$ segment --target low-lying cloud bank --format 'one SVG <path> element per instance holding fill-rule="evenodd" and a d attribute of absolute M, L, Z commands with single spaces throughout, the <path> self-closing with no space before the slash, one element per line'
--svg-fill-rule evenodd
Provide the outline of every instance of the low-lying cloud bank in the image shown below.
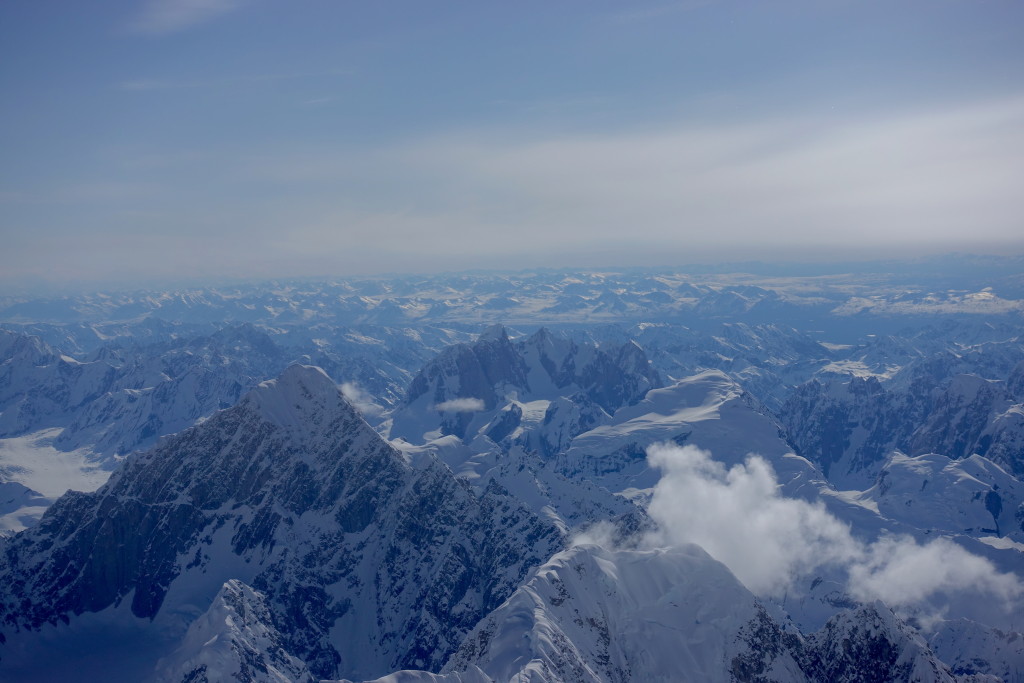
<path fill-rule="evenodd" d="M 772 466 L 760 456 L 750 455 L 744 464 L 728 468 L 712 459 L 711 453 L 693 446 L 657 445 L 648 449 L 648 461 L 664 473 L 656 488 L 648 511 L 660 528 L 646 540 L 653 545 L 698 544 L 727 566 L 753 593 L 763 596 L 779 596 L 793 587 L 794 581 L 830 567 L 845 574 L 849 596 L 861 601 L 880 599 L 893 608 L 914 607 L 940 594 L 975 593 L 1013 610 L 1024 595 L 1024 584 L 1017 575 L 1000 572 L 988 559 L 973 554 L 943 537 L 921 544 L 909 536 L 885 536 L 870 544 L 853 537 L 848 526 L 828 512 L 822 503 L 782 497 Z"/>

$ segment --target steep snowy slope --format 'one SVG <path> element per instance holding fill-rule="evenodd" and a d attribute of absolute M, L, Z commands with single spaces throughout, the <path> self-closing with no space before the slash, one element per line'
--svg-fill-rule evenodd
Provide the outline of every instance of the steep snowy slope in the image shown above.
<path fill-rule="evenodd" d="M 930 649 L 920 634 L 899 619 L 883 603 L 877 602 L 839 614 L 828 622 L 823 629 L 807 638 L 802 660 L 809 679 L 833 683 L 869 681 L 900 681 L 928 683 L 953 683 L 954 679 L 951 671 Z"/>
<path fill-rule="evenodd" d="M 723 372 L 712 370 L 681 380 L 669 387 L 650 391 L 642 401 L 617 411 L 611 421 L 576 436 L 565 451 L 556 457 L 556 470 L 571 478 L 582 477 L 594 480 L 612 491 L 641 495 L 657 483 L 661 473 L 648 465 L 646 449 L 653 444 L 663 442 L 694 444 L 715 453 L 717 457 L 731 463 L 742 462 L 749 452 L 756 452 L 768 458 L 787 478 L 793 468 L 813 469 L 801 459 L 785 458 L 792 450 L 786 442 L 779 425 L 760 408 L 755 400 Z"/>
<path fill-rule="evenodd" d="M 1024 634 L 1012 631 L 1006 632 L 964 619 L 944 621 L 930 636 L 929 643 L 934 652 L 949 665 L 953 672 L 960 675 L 970 675 L 977 674 L 994 676 L 1005 683 L 1020 683 L 1024 678 Z"/>
<path fill-rule="evenodd" d="M 70 415 L 104 394 L 113 386 L 117 372 L 110 364 L 99 361 L 84 363 L 64 355 L 35 337 L 0 330 L 0 437 L 11 437 L 52 427 L 63 427 Z"/>
<path fill-rule="evenodd" d="M 459 671 L 474 663 L 496 681 L 511 681 L 516 674 L 535 681 L 731 681 L 739 669 L 784 680 L 802 681 L 801 671 L 783 641 L 787 636 L 725 567 L 695 546 L 668 551 L 608 551 L 595 546 L 582 546 L 553 557 L 527 584 L 477 626 L 446 666 L 444 671 Z M 765 629 L 776 646 L 751 648 L 746 641 L 758 627 Z"/>
<path fill-rule="evenodd" d="M 17 482 L 0 482 L 0 535 L 8 535 L 32 525 L 52 501 L 40 493 Z"/>
<path fill-rule="evenodd" d="M 861 499 L 872 501 L 883 517 L 900 521 L 919 529 L 996 539 L 1004 536 L 1024 543 L 1024 485 L 997 465 L 981 456 L 974 455 L 960 461 L 934 454 L 911 457 L 896 453 L 887 462 L 879 475 L 875 485 L 863 493 Z"/>
<path fill-rule="evenodd" d="M 554 556 L 521 588 L 473 630 L 439 675 L 407 670 L 379 679 L 374 683 L 413 683 L 475 681 L 528 681 L 535 683 L 656 681 L 733 682 L 764 681 L 850 683 L 954 683 L 950 669 L 937 658 L 922 638 L 880 602 L 840 613 L 817 632 L 806 637 L 751 595 L 730 572 L 697 546 L 643 551 L 611 551 L 594 546 L 579 546 Z"/>
<path fill-rule="evenodd" d="M 90 634 L 92 675 L 110 680 L 137 680 L 184 635 L 184 628 L 210 605 L 226 580 L 240 579 L 264 595 L 290 653 L 304 661 L 314 675 L 372 676 L 403 667 L 438 667 L 475 623 L 514 590 L 529 569 L 549 557 L 563 542 L 559 530 L 498 491 L 477 495 L 434 458 L 422 458 L 415 468 L 364 422 L 320 369 L 293 365 L 276 380 L 263 383 L 233 407 L 143 453 L 131 457 L 96 494 L 67 493 L 48 511 L 39 525 L 10 539 L 3 547 L 4 562 L 0 569 L 0 625 L 7 644 L 0 647 L 0 674 L 9 680 L 55 680 L 84 665 L 75 659 L 49 656 Z M 122 639 L 136 643 L 134 667 L 111 659 Z"/>
<path fill-rule="evenodd" d="M 236 579 L 225 583 L 208 610 L 191 624 L 180 648 L 159 663 L 156 680 L 169 682 L 213 683 L 230 680 L 264 683 L 313 683 L 314 679 L 303 663 L 286 652 L 283 646 L 287 639 L 274 627 L 272 614 L 264 595 Z"/>
<path fill-rule="evenodd" d="M 693 375 L 709 369 L 719 370 L 726 373 L 773 410 L 779 408 L 793 387 L 805 382 L 837 361 L 846 359 L 846 349 L 834 350 L 818 342 L 809 334 L 781 324 L 748 325 L 743 323 L 725 322 L 709 329 L 697 329 L 666 323 L 644 323 L 622 330 L 622 335 L 616 335 L 614 327 L 591 331 L 602 339 L 615 339 L 619 336 L 635 339 L 650 357 L 652 363 L 663 375 L 679 378 Z"/>

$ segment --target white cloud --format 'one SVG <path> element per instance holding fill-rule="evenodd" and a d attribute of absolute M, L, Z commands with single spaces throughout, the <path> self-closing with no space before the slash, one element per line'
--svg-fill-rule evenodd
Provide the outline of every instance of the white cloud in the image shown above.
<path fill-rule="evenodd" d="M 655 489 L 648 512 L 660 528 L 648 541 L 657 545 L 697 543 L 729 568 L 753 592 L 760 595 L 781 595 L 797 577 L 810 575 L 827 566 L 846 573 L 848 593 L 860 601 L 879 599 L 894 608 L 934 609 L 927 601 L 967 595 L 979 595 L 998 599 L 991 604 L 1018 605 L 1024 594 L 1024 584 L 1017 575 L 999 572 L 991 562 L 942 537 L 923 544 L 908 536 L 885 536 L 869 544 L 853 537 L 849 528 L 819 504 L 780 496 L 777 479 L 769 463 L 755 454 L 728 470 L 707 452 L 694 446 L 656 445 L 647 450 L 649 463 L 664 472 Z"/>
<path fill-rule="evenodd" d="M 615 540 L 617 533 L 615 526 L 610 521 L 602 520 L 576 532 L 570 539 L 569 543 L 570 547 L 575 547 L 585 545 L 595 545 L 610 548 L 615 547 L 616 543 Z"/>
<path fill-rule="evenodd" d="M 131 23 L 131 27 L 135 32 L 156 34 L 173 32 L 206 22 L 237 9 L 243 4 L 243 0 L 149 0 L 138 17 Z"/>
<path fill-rule="evenodd" d="M 717 559 L 725 563 L 750 590 L 760 595 L 781 594 L 799 572 L 823 564 L 845 562 L 858 553 L 858 547 L 847 527 L 827 512 L 821 503 L 812 504 L 802 500 L 783 498 L 777 493 L 777 481 L 769 464 L 761 457 L 750 457 L 744 465 L 737 465 L 727 471 L 722 464 L 712 460 L 710 452 L 691 446 L 658 445 L 647 450 L 650 465 L 663 470 L 663 475 L 655 489 L 648 513 L 660 526 L 661 540 L 670 544 L 697 543 Z"/>
<path fill-rule="evenodd" d="M 0 251 L 0 270 L 7 275 L 105 279 L 137 264 L 141 277 L 238 277 L 387 272 L 487 268 L 657 265 L 714 261 L 886 258 L 961 250 L 976 253 L 1020 253 L 1024 248 L 1018 219 L 1024 212 L 1024 196 L 1014 182 L 1024 153 L 1024 96 L 896 114 L 810 116 L 804 113 L 756 121 L 679 120 L 656 127 L 570 134 L 497 127 L 381 146 L 256 144 L 246 156 L 205 151 L 205 158 L 156 178 L 168 188 L 163 196 L 125 207 L 124 202 L 57 207 L 65 221 L 22 210 L 23 248 Z M 142 232 L 159 245 L 118 253 Z M 194 248 L 195 236 L 214 237 L 200 255 Z M 127 86 L 142 89 L 174 84 L 141 80 Z M 124 210 L 159 212 L 143 222 Z"/>
<path fill-rule="evenodd" d="M 375 403 L 370 395 L 365 392 L 357 383 L 351 382 L 345 382 L 339 386 L 345 398 L 365 416 L 376 417 L 383 413 L 383 408 Z"/>
<path fill-rule="evenodd" d="M 1024 97 L 992 103 L 872 117 L 802 116 L 741 122 L 684 121 L 646 130 L 551 136 L 503 131 L 448 137 L 398 149 L 368 164 L 368 169 L 387 167 L 403 201 L 389 204 L 388 222 L 420 248 L 435 250 L 437 229 L 463 244 L 481 243 L 481 232 L 493 248 L 519 250 L 524 242 L 549 249 L 567 249 L 587 244 L 670 245 L 680 249 L 725 248 L 755 253 L 767 247 L 858 245 L 864 247 L 1009 242 L 1020 244 L 1018 219 L 1024 204 L 1012 180 L 1024 149 Z M 436 230 L 421 230 L 427 224 L 438 224 Z"/>
<path fill-rule="evenodd" d="M 852 595 L 861 600 L 877 598 L 894 607 L 912 605 L 923 601 L 937 593 L 960 592 L 970 590 L 995 596 L 1006 604 L 1024 596 L 1024 586 L 1016 576 L 998 572 L 991 562 L 986 559 L 972 554 L 960 546 L 944 538 L 939 538 L 921 546 L 911 537 L 886 537 L 871 545 L 861 560 L 850 568 L 850 587 Z"/>
<path fill-rule="evenodd" d="M 484 403 L 481 399 L 475 398 L 456 398 L 435 405 L 434 409 L 438 411 L 451 412 L 473 412 L 482 410 L 486 407 Z"/>

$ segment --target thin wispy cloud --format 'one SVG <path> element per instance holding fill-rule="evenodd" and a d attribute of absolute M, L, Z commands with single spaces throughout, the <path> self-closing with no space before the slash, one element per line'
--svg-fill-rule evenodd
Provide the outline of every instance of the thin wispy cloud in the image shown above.
<path fill-rule="evenodd" d="M 338 76 L 350 75 L 352 71 L 348 69 L 334 69 L 330 70 L 299 73 L 270 73 L 244 74 L 212 79 L 192 79 L 172 80 L 148 78 L 138 78 L 116 82 L 113 87 L 120 90 L 135 91 L 151 91 L 202 88 L 218 88 L 241 84 L 258 84 L 309 79 L 328 78 Z M 337 98 L 322 98 L 314 101 L 324 101 Z"/>
<path fill-rule="evenodd" d="M 209 82 L 179 82 L 151 79 L 137 79 L 119 82 L 115 86 L 117 89 L 129 91 L 142 91 L 165 90 L 196 88 L 206 87 L 213 84 Z"/>
<path fill-rule="evenodd" d="M 11 162 L 1 190 L 38 198 L 58 187 L 96 182 L 150 182 L 170 191 L 131 208 L 163 217 L 127 226 L 120 201 L 45 208 L 21 201 L 8 223 L 32 234 L 24 254 L 0 253 L 0 269 L 15 273 L 66 259 L 103 277 L 124 267 L 104 245 L 130 231 L 163 232 L 189 256 L 173 265 L 161 253 L 136 255 L 145 268 L 223 270 L 264 275 L 552 265 L 628 265 L 716 260 L 832 258 L 838 250 L 857 258 L 957 250 L 989 252 L 1024 246 L 1018 226 L 1024 199 L 1014 183 L 1024 152 L 1024 95 L 1011 67 L 1024 42 L 991 31 L 1021 24 L 1013 2 L 979 13 L 949 2 L 927 15 L 874 3 L 786 3 L 745 7 L 705 0 L 655 0 L 628 5 L 538 6 L 536 17 L 500 3 L 467 11 L 441 5 L 429 11 L 364 3 L 322 3 L 298 13 L 289 4 L 237 0 L 142 0 L 98 11 L 76 2 L 65 32 L 55 32 L 40 4 L 7 13 L 27 35 L 11 45 L 27 68 L 10 71 L 10 98 L 26 105 L 8 112 L 3 147 Z M 163 157 L 183 149 L 202 149 L 203 161 L 127 170 L 123 155 Z M 88 261 L 55 245 L 85 229 L 95 236 Z M 183 243 L 199 235 L 216 237 L 199 255 Z M 111 23 L 137 35 L 110 36 Z M 488 59 L 480 59 L 480 40 L 489 42 Z M 39 83 L 62 96 L 44 98 Z"/>
<path fill-rule="evenodd" d="M 191 201 L 161 204 L 167 220 L 146 222 L 147 230 L 167 229 L 165 239 L 191 254 L 185 263 L 170 265 L 161 252 L 137 254 L 144 267 L 261 273 L 270 261 L 283 272 L 373 272 L 422 267 L 455 268 L 467 262 L 503 267 L 520 263 L 555 265 L 665 263 L 683 258 L 792 258 L 841 251 L 862 256 L 928 248 L 938 251 L 1007 249 L 1024 247 L 1018 224 L 1024 202 L 1015 181 L 1024 152 L 1024 97 L 883 115 L 822 118 L 803 114 L 754 121 L 683 121 L 654 128 L 567 135 L 507 126 L 373 146 L 256 144 L 243 153 L 211 156 L 175 167 L 190 180 L 171 179 L 177 198 L 188 196 Z M 124 266 L 99 239 L 85 261 L 100 274 Z M 192 253 L 187 241 L 212 231 L 219 238 L 200 254 Z M 96 235 L 138 229 L 135 225 L 119 228 L 95 222 Z M 2 264 L 13 274 L 24 268 L 24 253 Z M 49 239 L 32 258 L 54 253 Z M 202 188 L 218 182 L 215 196 Z M 294 110 L 316 109 L 298 101 Z"/>
<path fill-rule="evenodd" d="M 384 408 L 374 402 L 373 397 L 369 394 L 356 382 L 345 382 L 339 386 L 343 395 L 361 414 L 367 417 L 378 417 L 383 413 Z"/>
<path fill-rule="evenodd" d="M 441 412 L 474 412 L 483 410 L 485 406 L 484 402 L 480 399 L 476 398 L 456 398 L 435 405 L 434 410 Z"/>
<path fill-rule="evenodd" d="M 244 0 L 149 0 L 143 7 L 139 15 L 128 25 L 133 32 L 145 34 L 164 34 L 184 30 L 208 22 L 238 9 L 244 5 Z"/>
<path fill-rule="evenodd" d="M 1019 242 L 1019 219 L 1024 203 L 1013 182 L 1024 148 L 1024 97 L 924 111 L 848 118 L 799 115 L 752 122 L 685 122 L 652 130 L 551 136 L 501 132 L 449 137 L 392 151 L 393 182 L 409 185 L 403 196 L 417 210 L 408 217 L 420 225 L 434 217 L 448 222 L 447 235 L 472 244 L 483 232 L 509 247 L 527 240 L 550 247 L 568 248 L 585 236 L 588 243 L 620 241 L 627 232 L 651 245 L 798 245 L 847 246 L 866 243 L 889 246 L 927 241 L 936 244 Z M 423 235 L 423 248 L 440 243 L 432 233 Z"/>
<path fill-rule="evenodd" d="M 630 22 L 657 19 L 702 8 L 714 3 L 718 0 L 683 0 L 675 2 L 671 2 L 610 13 L 604 18 L 614 22 Z"/>

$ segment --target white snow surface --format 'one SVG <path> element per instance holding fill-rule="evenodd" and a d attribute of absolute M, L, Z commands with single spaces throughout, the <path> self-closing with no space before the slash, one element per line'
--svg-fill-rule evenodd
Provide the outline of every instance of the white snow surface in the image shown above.
<path fill-rule="evenodd" d="M 976 454 L 962 460 L 953 460 L 943 455 L 929 454 L 911 457 L 895 451 L 884 466 L 875 485 L 861 494 L 862 500 L 871 501 L 883 517 L 898 520 L 919 529 L 975 536 L 997 547 L 1007 547 L 1007 542 L 999 543 L 999 538 L 1018 543 L 1024 542 L 1024 531 L 1014 515 L 1024 502 L 1024 485 L 990 460 Z M 987 541 L 994 536 L 997 541 Z"/>
<path fill-rule="evenodd" d="M 574 437 L 568 450 L 557 458 L 557 470 L 569 477 L 580 476 L 591 478 L 614 492 L 632 491 L 634 495 L 649 491 L 659 480 L 660 472 L 648 465 L 645 448 L 655 443 L 668 442 L 693 444 L 713 452 L 717 458 L 730 465 L 742 462 L 749 452 L 757 452 L 787 474 L 795 467 L 812 469 L 806 461 L 784 461 L 784 457 L 792 451 L 781 435 L 779 425 L 756 408 L 756 403 L 730 378 L 720 371 L 710 370 L 681 380 L 671 386 L 650 391 L 644 399 L 635 405 L 618 409 L 609 424 L 600 426 Z"/>
<path fill-rule="evenodd" d="M 85 642 L 98 654 L 90 673 L 108 680 L 140 680 L 137 668 L 122 670 L 110 656 L 121 644 L 103 636 L 108 623 L 134 637 L 143 665 L 171 652 L 194 620 L 208 611 L 199 633 L 227 623 L 219 607 L 209 608 L 226 581 L 236 579 L 261 588 L 277 610 L 306 609 L 312 622 L 285 630 L 305 647 L 337 652 L 340 674 L 377 677 L 402 665 L 438 666 L 474 623 L 515 589 L 530 570 L 563 545 L 561 534 L 507 495 L 474 493 L 439 462 L 426 457 L 414 467 L 360 419 L 330 378 L 316 367 L 293 366 L 274 381 L 259 386 L 236 406 L 144 453 L 133 455 L 97 493 L 66 496 L 43 525 L 0 543 L 15 561 L 0 570 L 0 603 L 8 623 L 26 621 L 27 627 L 5 627 L 0 669 L 11 680 L 59 680 L 76 661 L 59 653 Z M 144 544 L 118 530 L 154 517 L 160 520 Z M 232 643 L 256 642 L 273 634 L 247 625 Z M 215 648 L 204 654 L 187 646 L 183 657 L 222 661 L 226 651 Z M 164 571 L 159 586 L 145 586 L 150 577 L 145 562 Z M 51 549 L 56 539 L 66 561 L 55 563 Z M 79 526 L 67 516 L 70 505 L 86 521 Z M 417 609 L 426 598 L 439 601 L 431 611 Z M 67 564 L 85 567 L 67 580 Z M 52 649 L 56 654 L 41 665 L 39 657 Z M 311 667 L 308 650 L 296 653 Z M 64 614 L 78 604 L 80 615 Z M 77 634 L 92 627 L 88 640 Z M 132 592 L 140 582 L 149 590 Z M 29 619 L 42 621 L 39 632 Z M 307 599 L 309 590 L 321 601 Z"/>
<path fill-rule="evenodd" d="M 280 683 L 311 682 L 312 677 L 302 662 L 283 650 L 281 634 L 273 627 L 265 596 L 241 581 L 232 580 L 225 583 L 208 610 L 191 624 L 180 647 L 172 655 L 158 662 L 156 679 L 160 683 L 177 683 L 183 680 L 209 681 L 242 680 L 254 683 Z"/>
<path fill-rule="evenodd" d="M 69 490 L 88 491 L 96 490 L 109 478 L 112 462 L 105 467 L 93 459 L 90 449 L 84 448 L 68 451 L 57 450 L 50 444 L 61 431 L 58 427 L 19 437 L 0 439 L 0 535 L 13 533 L 35 525 L 52 502 Z"/>
<path fill-rule="evenodd" d="M 494 680 L 551 683 L 563 681 L 730 681 L 733 659 L 749 652 L 740 632 L 763 614 L 758 602 L 727 569 L 697 546 L 645 551 L 609 550 L 586 544 L 558 554 L 536 572 L 533 578 L 471 632 L 442 673 L 451 673 L 475 664 Z M 775 680 L 804 680 L 798 665 L 785 652 L 767 667 Z"/>
<path fill-rule="evenodd" d="M 69 451 L 59 451 L 51 445 L 52 440 L 60 433 L 61 429 L 49 429 L 19 437 L 0 439 L 0 477 L 7 481 L 16 481 L 50 499 L 55 499 L 68 490 L 92 491 L 98 488 L 110 477 L 110 471 L 91 459 L 91 451 L 86 448 Z"/>

